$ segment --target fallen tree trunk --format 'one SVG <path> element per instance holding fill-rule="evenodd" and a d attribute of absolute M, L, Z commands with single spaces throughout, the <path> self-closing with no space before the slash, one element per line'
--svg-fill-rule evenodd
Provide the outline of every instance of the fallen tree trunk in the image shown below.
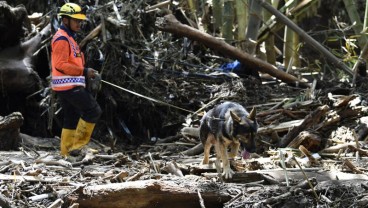
<path fill-rule="evenodd" d="M 180 36 L 184 36 L 202 43 L 213 49 L 225 54 L 230 57 L 238 60 L 248 69 L 252 69 L 266 73 L 279 79 L 286 83 L 294 85 L 298 83 L 300 87 L 301 86 L 305 87 L 309 87 L 309 83 L 303 82 L 297 78 L 281 70 L 279 70 L 274 66 L 270 64 L 252 56 L 244 52 L 239 49 L 232 46 L 223 41 L 216 38 L 206 33 L 200 31 L 187 25 L 182 24 L 176 19 L 174 15 L 170 14 L 162 18 L 158 18 L 155 24 L 158 28 L 160 30 L 167 32 L 173 33 Z"/>
<path fill-rule="evenodd" d="M 93 185 L 85 187 L 68 196 L 66 203 L 76 202 L 82 207 L 88 207 L 92 208 L 97 207 L 102 208 L 106 207 L 113 208 L 126 208 L 171 207 L 179 208 L 194 207 L 200 208 L 200 200 L 197 193 L 199 193 L 203 199 L 205 206 L 213 208 L 218 207 L 224 207 L 223 205 L 233 197 L 230 193 L 236 190 L 240 192 L 244 187 L 244 182 L 249 186 L 260 186 L 251 182 L 264 180 L 263 175 L 270 177 L 281 183 L 285 181 L 284 170 L 277 170 L 251 171 L 245 173 L 235 174 L 235 178 L 229 183 L 215 183 L 210 180 L 202 181 L 191 181 L 187 179 L 183 180 L 179 179 L 167 181 L 159 180 L 152 180 L 134 181 L 101 185 Z M 337 172 L 322 172 L 317 168 L 309 170 L 305 170 L 308 178 L 314 177 L 318 182 L 334 180 L 338 176 L 340 180 L 348 180 L 360 179 L 367 180 L 367 176 L 363 174 L 352 174 Z M 288 169 L 289 175 L 295 180 L 302 181 L 306 180 L 304 175 L 299 169 Z M 218 177 L 217 173 L 206 174 L 208 178 L 214 177 Z M 242 184 L 233 183 L 235 181 Z"/>
<path fill-rule="evenodd" d="M 120 183 L 101 185 L 94 185 L 85 187 L 76 199 L 76 196 L 70 195 L 69 200 L 74 200 L 75 203 L 79 203 L 80 207 L 87 207 L 92 208 L 96 207 L 101 208 L 138 208 L 161 207 L 173 207 L 177 208 L 196 207 L 200 208 L 198 193 L 199 192 L 204 200 L 205 206 L 213 208 L 218 207 L 223 207 L 223 204 L 231 199 L 231 197 L 228 191 L 230 188 L 235 189 L 238 187 L 241 191 L 241 186 L 234 184 L 219 184 L 211 182 L 188 182 L 187 180 L 173 181 L 146 180 L 142 181 L 135 181 Z"/>

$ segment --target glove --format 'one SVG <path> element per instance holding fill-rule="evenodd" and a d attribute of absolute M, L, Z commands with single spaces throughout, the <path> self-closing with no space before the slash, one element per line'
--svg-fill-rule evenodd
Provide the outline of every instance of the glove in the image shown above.
<path fill-rule="evenodd" d="M 97 73 L 98 75 L 98 71 L 97 71 L 92 68 L 87 68 L 87 73 L 85 75 L 87 79 L 94 78 Z"/>
<path fill-rule="evenodd" d="M 92 93 L 96 93 L 98 92 L 100 88 L 101 76 L 98 72 L 95 72 L 94 77 L 92 77 L 88 78 L 87 87 L 88 91 L 90 91 Z"/>

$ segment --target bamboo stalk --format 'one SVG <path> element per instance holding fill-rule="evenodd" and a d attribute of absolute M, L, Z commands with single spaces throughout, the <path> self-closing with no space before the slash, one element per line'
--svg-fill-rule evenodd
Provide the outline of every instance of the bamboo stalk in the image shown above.
<path fill-rule="evenodd" d="M 234 12 L 234 4 L 233 0 L 224 0 L 223 20 L 222 31 L 222 36 L 225 40 L 226 42 L 230 43 L 234 40 L 233 33 Z"/>
<path fill-rule="evenodd" d="M 237 40 L 239 43 L 239 48 L 243 50 L 244 51 L 245 50 L 245 46 L 244 42 L 246 39 L 246 30 L 248 19 L 248 11 L 247 6 L 244 0 L 235 0 L 236 17 L 237 21 L 237 30 L 238 28 L 237 35 Z"/>
<path fill-rule="evenodd" d="M 284 41 L 285 39 L 284 48 L 284 66 L 287 68 L 294 66 L 299 66 L 300 64 L 300 62 L 297 50 L 299 43 L 299 37 L 297 33 L 293 31 L 290 27 L 286 27 L 285 30 L 285 36 Z M 295 6 L 298 3 L 297 0 L 293 0 L 291 6 Z M 292 64 L 289 66 L 290 62 Z M 286 12 L 289 13 L 289 11 Z"/>
<path fill-rule="evenodd" d="M 337 58 L 329 51 L 318 42 L 306 33 L 298 26 L 286 17 L 276 9 L 274 8 L 264 0 L 255 0 L 257 1 L 267 10 L 269 11 L 277 17 L 279 21 L 283 22 L 285 24 L 295 31 L 300 37 L 304 39 L 304 41 L 313 46 L 316 50 L 320 52 L 333 64 L 345 72 L 350 76 L 353 76 L 353 73 L 351 69 L 347 66 L 341 60 Z"/>
<path fill-rule="evenodd" d="M 347 11 L 351 22 L 354 23 L 353 27 L 352 27 L 355 33 L 355 34 L 360 35 L 363 29 L 363 25 L 360 19 L 360 17 L 356 4 L 354 0 L 343 0 L 346 10 Z M 360 48 L 363 48 L 367 42 L 368 40 L 366 36 L 365 35 L 361 35 L 363 36 L 358 37 L 358 44 Z"/>
<path fill-rule="evenodd" d="M 194 19 L 197 25 L 198 25 L 197 8 L 198 10 L 197 5 L 197 1 L 193 0 L 188 0 L 189 9 L 190 13 L 190 18 Z"/>
<path fill-rule="evenodd" d="M 267 62 L 273 65 L 276 65 L 276 61 L 275 44 L 275 37 L 273 33 L 271 33 L 267 38 L 265 41 L 266 54 L 267 58 Z M 265 10 L 264 11 L 264 22 L 267 22 L 272 16 L 272 14 Z M 276 2 L 272 0 L 266 0 L 269 2 L 267 3 L 272 3 L 273 7 L 277 8 L 278 5 L 278 1 Z"/>
<path fill-rule="evenodd" d="M 294 61 L 294 65 L 292 66 L 299 67 L 301 66 L 300 58 L 299 57 L 299 53 L 300 39 L 298 34 L 294 32 L 293 35 L 293 51 L 292 56 Z"/>
<path fill-rule="evenodd" d="M 246 50 L 248 53 L 253 55 L 255 53 L 257 44 L 258 34 L 258 33 L 262 18 L 262 8 L 258 1 L 254 0 L 251 0 L 249 16 L 249 20 L 246 37 L 246 45 L 247 49 Z"/>
<path fill-rule="evenodd" d="M 363 27 L 363 31 L 361 32 L 365 33 L 366 31 L 366 30 L 368 23 L 368 1 L 366 1 L 365 13 L 364 18 Z"/>
<path fill-rule="evenodd" d="M 286 68 L 289 68 L 289 65 L 292 64 L 291 59 L 292 61 L 292 53 L 293 47 L 292 49 L 293 41 L 293 32 L 291 28 L 287 27 L 285 27 L 284 36 L 284 44 L 283 53 L 284 55 L 283 59 L 283 63 Z"/>
<path fill-rule="evenodd" d="M 354 74 L 353 77 L 353 86 L 356 87 L 356 77 L 358 72 L 358 68 L 361 63 L 366 59 L 367 59 L 368 55 L 368 42 L 361 51 L 360 55 L 359 55 L 358 59 L 354 65 L 352 70 Z"/>
<path fill-rule="evenodd" d="M 192 14 L 195 14 L 196 10 L 196 5 L 194 0 L 188 0 L 188 3 L 190 11 Z"/>
<path fill-rule="evenodd" d="M 213 0 L 213 28 L 214 26 L 213 31 L 215 31 L 219 29 L 221 32 L 222 22 L 222 14 L 223 4 L 223 0 Z"/>

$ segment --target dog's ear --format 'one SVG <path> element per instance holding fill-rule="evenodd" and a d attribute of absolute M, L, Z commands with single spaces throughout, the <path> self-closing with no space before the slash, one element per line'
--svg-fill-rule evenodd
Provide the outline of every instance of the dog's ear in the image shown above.
<path fill-rule="evenodd" d="M 248 116 L 247 116 L 249 119 L 254 121 L 256 117 L 256 110 L 254 106 L 253 108 Z"/>
<path fill-rule="evenodd" d="M 232 118 L 235 122 L 240 123 L 241 122 L 241 118 L 234 113 L 232 113 L 234 112 L 230 110 L 230 114 Z"/>

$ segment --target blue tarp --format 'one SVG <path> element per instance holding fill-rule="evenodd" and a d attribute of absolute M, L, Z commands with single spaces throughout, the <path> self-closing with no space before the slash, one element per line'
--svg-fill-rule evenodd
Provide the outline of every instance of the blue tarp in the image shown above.
<path fill-rule="evenodd" d="M 233 72 L 235 73 L 240 72 L 242 71 L 242 67 L 243 67 L 241 63 L 237 60 L 236 60 L 233 62 L 227 63 L 220 66 L 220 69 L 224 72 Z"/>

